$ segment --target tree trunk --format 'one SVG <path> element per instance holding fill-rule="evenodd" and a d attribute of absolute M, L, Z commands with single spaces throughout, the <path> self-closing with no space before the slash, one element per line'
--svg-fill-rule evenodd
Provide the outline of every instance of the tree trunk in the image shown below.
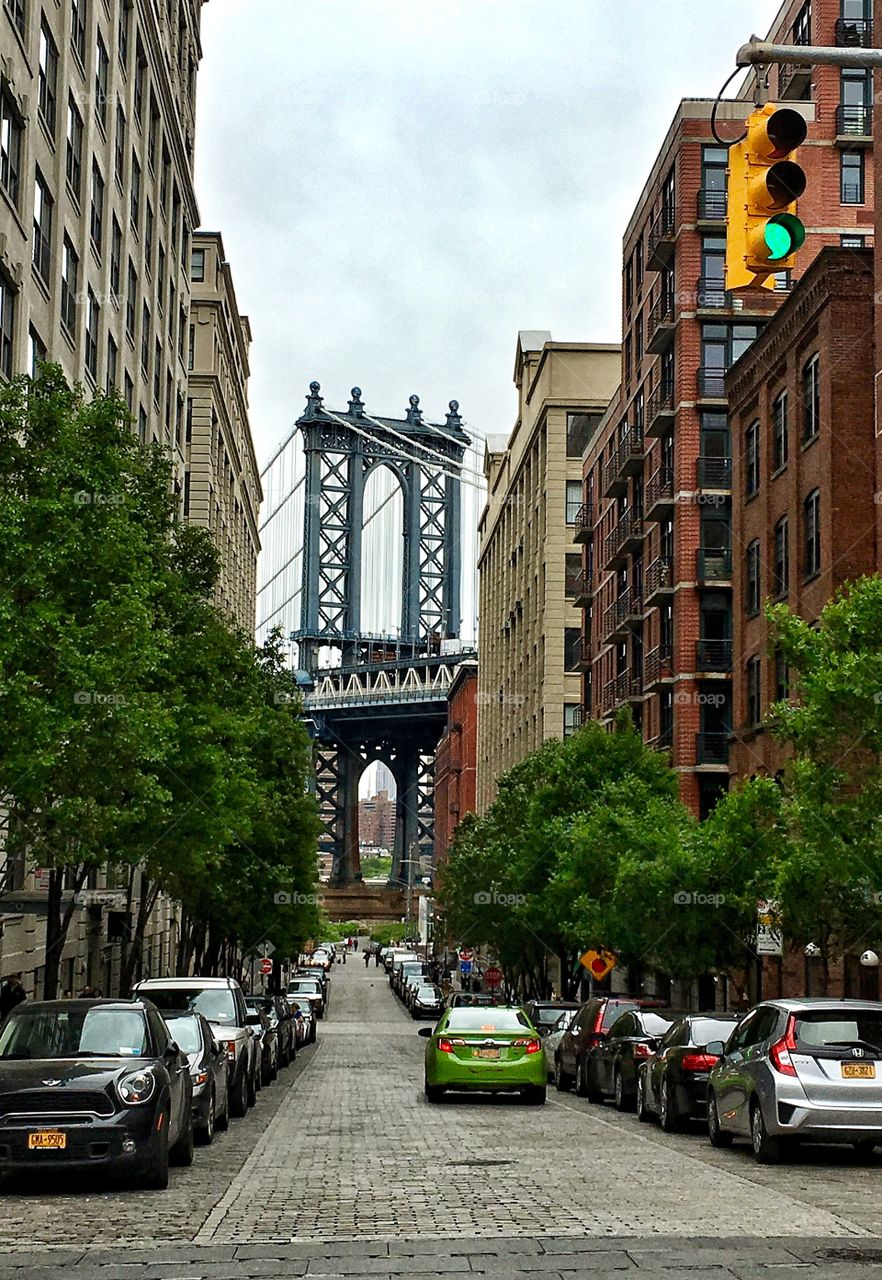
<path fill-rule="evenodd" d="M 159 882 L 152 884 L 142 872 L 141 879 L 138 914 L 135 926 L 125 953 L 120 977 L 122 994 L 129 992 L 136 978 L 141 976 L 144 937 L 149 920 L 156 903 L 159 892 Z"/>
<path fill-rule="evenodd" d="M 65 871 L 71 871 L 72 867 L 55 867 L 51 868 L 47 903 L 47 915 L 43 999 L 52 1000 L 57 998 L 60 965 L 73 913 L 76 908 L 76 897 L 88 877 L 89 865 L 77 863 L 74 875 L 74 890 L 67 906 L 62 910 L 62 894 Z"/>

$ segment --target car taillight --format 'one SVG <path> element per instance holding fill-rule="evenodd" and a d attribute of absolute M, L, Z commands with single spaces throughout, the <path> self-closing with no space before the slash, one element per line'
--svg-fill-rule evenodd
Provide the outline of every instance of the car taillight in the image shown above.
<path fill-rule="evenodd" d="M 236 1057 L 237 1048 L 235 1040 L 222 1040 L 220 1043 L 230 1060 L 234 1061 Z"/>
<path fill-rule="evenodd" d="M 443 1037 L 438 1040 L 437 1045 L 438 1050 L 442 1052 L 449 1053 L 453 1052 L 453 1044 L 451 1040 L 445 1037 Z"/>
<path fill-rule="evenodd" d="M 633 1054 L 635 1058 L 644 1059 L 652 1056 L 653 1050 L 648 1044 L 642 1043 L 636 1043 L 633 1047 Z"/>
<path fill-rule="evenodd" d="M 680 1064 L 683 1070 L 699 1072 L 704 1071 L 708 1071 L 717 1064 L 718 1059 L 716 1055 L 701 1053 L 690 1053 L 684 1055 Z"/>
<path fill-rule="evenodd" d="M 521 1038 L 513 1041 L 513 1046 L 522 1047 L 526 1054 L 532 1054 L 541 1051 L 542 1046 L 540 1040 L 535 1038 Z"/>
<path fill-rule="evenodd" d="M 795 1032 L 795 1016 L 790 1014 L 784 1036 L 770 1047 L 769 1054 L 773 1066 L 779 1073 L 794 1077 L 798 1076 L 789 1054 L 796 1049 Z"/>

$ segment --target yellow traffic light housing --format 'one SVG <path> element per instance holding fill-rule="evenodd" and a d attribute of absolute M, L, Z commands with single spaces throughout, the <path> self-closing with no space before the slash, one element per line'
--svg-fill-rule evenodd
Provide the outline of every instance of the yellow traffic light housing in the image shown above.
<path fill-rule="evenodd" d="M 798 200 L 805 190 L 807 177 L 793 155 L 806 137 L 807 129 L 804 117 L 794 109 L 768 104 L 753 112 L 748 119 L 746 138 L 730 147 L 729 161 L 726 264 L 726 289 L 731 290 L 759 285 L 771 289 L 775 288 L 774 273 L 794 266 L 796 252 L 805 242 L 805 227 L 796 214 Z"/>

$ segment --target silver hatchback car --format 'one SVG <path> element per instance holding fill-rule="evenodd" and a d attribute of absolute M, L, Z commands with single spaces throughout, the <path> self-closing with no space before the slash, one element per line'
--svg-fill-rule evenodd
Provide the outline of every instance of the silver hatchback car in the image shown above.
<path fill-rule="evenodd" d="M 753 1009 L 734 1029 L 724 1047 L 720 1041 L 707 1046 L 707 1052 L 720 1054 L 708 1080 L 708 1137 L 714 1147 L 730 1146 L 735 1137 L 749 1138 L 758 1162 L 775 1163 L 790 1143 L 802 1139 L 814 1142 L 847 1143 L 866 1153 L 882 1141 L 882 1004 L 872 1001 L 801 998 L 766 1001 Z"/>

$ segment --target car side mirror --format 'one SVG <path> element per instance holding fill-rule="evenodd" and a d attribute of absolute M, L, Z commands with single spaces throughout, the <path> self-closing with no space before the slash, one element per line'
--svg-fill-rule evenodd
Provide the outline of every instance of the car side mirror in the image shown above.
<path fill-rule="evenodd" d="M 426 1038 L 430 1038 L 433 1033 L 432 1029 L 428 1027 L 420 1027 L 417 1033 L 420 1037 Z"/>
<path fill-rule="evenodd" d="M 170 1040 L 163 1056 L 171 1060 L 177 1059 L 180 1055 L 180 1049 L 176 1041 Z"/>
<path fill-rule="evenodd" d="M 725 1056 L 725 1045 L 720 1039 L 709 1043 L 705 1046 L 704 1051 L 707 1055 L 721 1058 Z"/>

